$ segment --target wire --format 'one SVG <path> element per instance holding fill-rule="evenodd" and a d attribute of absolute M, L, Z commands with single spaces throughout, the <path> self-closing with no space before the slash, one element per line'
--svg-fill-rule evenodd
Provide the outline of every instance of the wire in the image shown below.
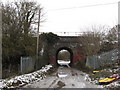
<path fill-rule="evenodd" d="M 113 2 L 115 3 L 107 3 L 101 4 L 89 5 L 82 6 L 76 7 L 72 7 L 64 8 L 54 9 L 48 10 L 51 11 L 55 11 L 62 10 L 73 9 L 84 8 L 97 6 L 105 5 L 118 4 L 118 2 Z"/>

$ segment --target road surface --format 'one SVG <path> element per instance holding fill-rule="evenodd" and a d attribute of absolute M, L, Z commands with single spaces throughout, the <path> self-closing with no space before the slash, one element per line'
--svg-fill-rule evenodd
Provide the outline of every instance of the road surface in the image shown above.
<path fill-rule="evenodd" d="M 85 79 L 86 74 L 81 71 L 71 68 L 65 67 L 59 67 L 57 71 L 56 72 L 52 74 L 47 76 L 47 77 L 42 80 L 39 80 L 35 82 L 29 84 L 23 87 L 24 88 L 101 88 L 100 86 L 96 85 L 94 85 L 94 84 L 87 81 Z"/>

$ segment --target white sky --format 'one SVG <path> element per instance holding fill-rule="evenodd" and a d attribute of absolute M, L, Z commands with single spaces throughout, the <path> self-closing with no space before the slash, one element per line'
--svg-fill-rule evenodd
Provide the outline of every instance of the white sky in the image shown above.
<path fill-rule="evenodd" d="M 50 31 L 63 32 L 77 32 L 82 31 L 79 29 L 84 28 L 93 25 L 100 25 L 98 24 L 113 26 L 116 24 L 117 24 L 118 11 L 118 7 L 117 3 L 116 4 L 106 5 L 96 6 L 92 7 L 80 8 L 73 9 L 59 10 L 53 10 L 56 9 L 73 7 L 77 7 L 89 5 L 101 4 L 108 3 L 117 2 L 119 1 L 117 0 L 41 0 L 38 2 L 42 1 L 42 6 L 43 4 L 44 8 L 47 12 L 47 22 L 43 25 L 46 27 L 40 28 L 46 31 Z"/>
<path fill-rule="evenodd" d="M 118 23 L 118 6 L 117 2 L 120 0 L 34 0 L 41 4 L 44 8 L 44 12 L 46 12 L 45 18 L 47 19 L 45 23 L 42 24 L 42 27 L 40 27 L 40 31 L 45 32 L 80 32 L 84 31 L 84 29 L 82 29 L 92 25 L 100 25 L 98 24 L 105 25 L 110 25 L 108 26 L 112 27 Z M 117 3 L 115 4 L 103 5 L 90 7 L 78 8 L 66 9 L 62 9 L 62 8 L 66 8 L 77 7 L 91 5 L 101 4 L 105 4 L 107 3 Z M 61 9 L 63 10 L 55 10 L 57 9 Z M 7 0 L 10 1 L 15 1 L 13 0 Z M 1 0 L 3 1 L 5 0 Z"/>

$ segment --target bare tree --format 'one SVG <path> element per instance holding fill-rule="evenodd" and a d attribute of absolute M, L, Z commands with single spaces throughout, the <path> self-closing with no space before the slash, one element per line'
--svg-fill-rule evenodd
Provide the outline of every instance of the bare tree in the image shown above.
<path fill-rule="evenodd" d="M 31 32 L 32 26 L 36 24 L 38 24 L 38 16 L 39 12 L 38 12 L 40 9 L 40 19 L 39 23 L 44 22 L 45 21 L 44 17 L 43 8 L 42 9 L 41 5 L 39 5 L 35 2 L 15 2 L 15 5 L 17 9 L 17 14 L 19 18 L 19 21 L 21 25 L 20 26 L 22 27 L 23 31 L 26 35 Z"/>
<path fill-rule="evenodd" d="M 106 38 L 108 40 L 109 44 L 108 48 L 109 46 L 111 50 L 112 49 L 118 49 L 118 53 L 119 51 L 118 56 L 118 62 L 120 65 L 120 60 L 119 56 L 120 52 L 119 50 L 120 50 L 119 46 L 120 42 L 119 41 L 119 36 L 120 38 L 119 33 L 120 25 L 117 25 L 115 26 L 109 30 L 109 32 Z"/>
<path fill-rule="evenodd" d="M 18 64 L 21 56 L 31 56 L 35 55 L 36 51 L 36 38 L 33 37 L 34 34 L 32 33 L 34 29 L 33 28 L 34 25 L 38 24 L 38 10 L 40 10 L 41 11 L 40 16 L 41 14 L 41 19 L 40 23 L 42 22 L 42 18 L 43 18 L 42 12 L 43 8 L 35 2 L 34 1 L 32 2 L 18 2 L 2 4 L 1 2 L 2 10 L 2 36 L 2 52 L 4 67 L 13 66 Z M 13 65 L 10 65 L 11 64 Z"/>
<path fill-rule="evenodd" d="M 84 51 L 87 56 L 92 56 L 97 54 L 97 52 L 98 54 L 101 48 L 101 44 L 103 39 L 103 37 L 105 34 L 103 31 L 104 28 L 105 30 L 105 26 L 93 26 L 90 28 L 88 28 L 86 32 L 82 32 L 84 33 L 80 36 L 79 37 L 80 46 L 81 44 Z"/>
<path fill-rule="evenodd" d="M 111 29 L 110 29 L 106 38 L 109 42 L 109 43 L 113 44 L 113 48 L 117 48 L 118 46 L 118 28 L 120 28 L 120 26 L 118 25 L 115 26 Z"/>
<path fill-rule="evenodd" d="M 100 47 L 102 47 L 101 50 L 104 51 L 109 51 L 113 49 L 118 48 L 118 25 L 114 26 L 113 28 L 109 28 L 109 30 L 105 36 L 102 42 L 102 46 Z"/>

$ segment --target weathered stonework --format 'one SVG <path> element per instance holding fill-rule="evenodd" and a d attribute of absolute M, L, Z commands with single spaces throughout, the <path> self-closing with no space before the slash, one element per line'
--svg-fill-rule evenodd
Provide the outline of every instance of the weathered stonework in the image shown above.
<path fill-rule="evenodd" d="M 61 38 L 56 42 L 58 43 L 56 43 L 52 46 L 50 46 L 49 51 L 50 63 L 53 64 L 57 64 L 57 62 L 58 52 L 64 49 L 70 52 L 70 55 L 71 61 L 70 65 L 74 65 L 78 62 L 81 61 L 79 62 L 85 63 L 85 56 L 83 52 L 82 47 L 81 47 L 77 36 L 62 36 L 58 37 Z"/>

